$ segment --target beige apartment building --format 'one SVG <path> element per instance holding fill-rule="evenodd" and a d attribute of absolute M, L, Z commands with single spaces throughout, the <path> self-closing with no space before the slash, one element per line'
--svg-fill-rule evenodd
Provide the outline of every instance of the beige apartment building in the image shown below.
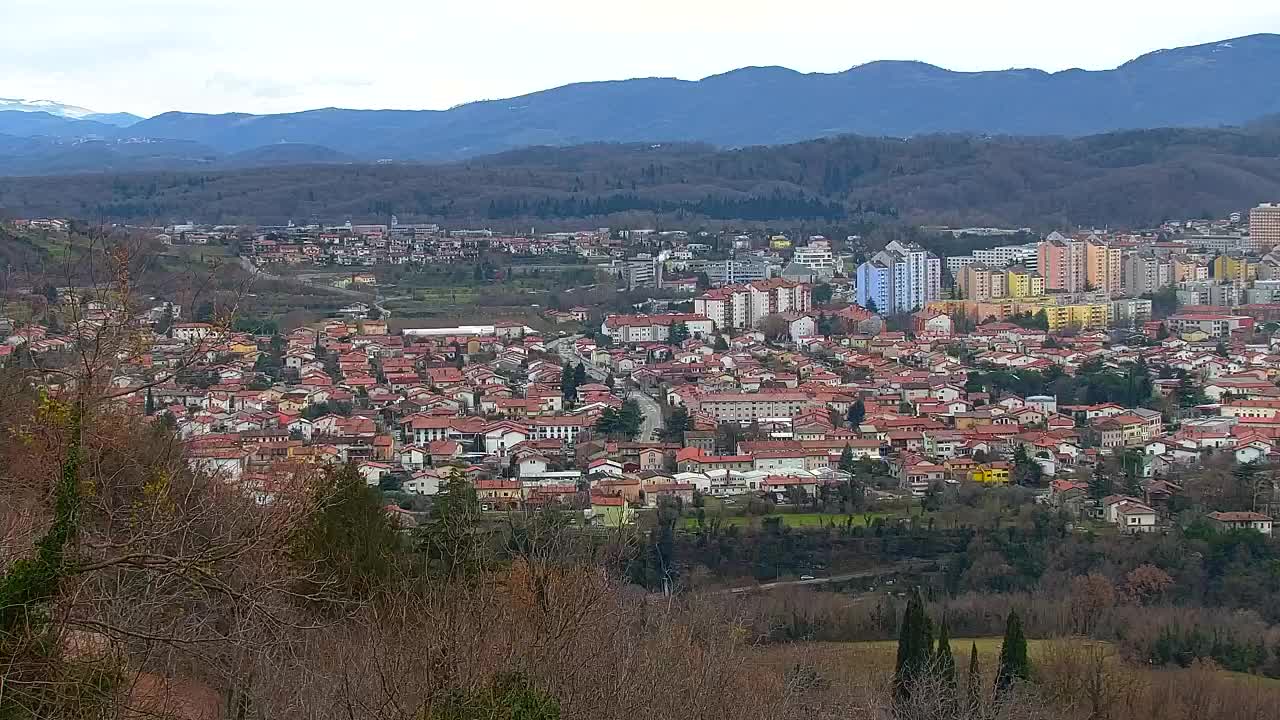
<path fill-rule="evenodd" d="M 1263 203 L 1252 209 L 1250 213 L 1250 232 L 1249 245 L 1251 250 L 1258 254 L 1265 254 L 1280 243 L 1280 203 Z"/>

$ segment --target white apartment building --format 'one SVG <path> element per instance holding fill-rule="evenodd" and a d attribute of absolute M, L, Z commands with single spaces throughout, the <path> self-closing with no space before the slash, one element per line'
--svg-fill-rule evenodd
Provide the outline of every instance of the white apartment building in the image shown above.
<path fill-rule="evenodd" d="M 824 239 L 813 237 L 807 245 L 795 248 L 792 262 L 812 270 L 821 277 L 833 277 L 836 267 L 835 258 L 830 243 Z"/>

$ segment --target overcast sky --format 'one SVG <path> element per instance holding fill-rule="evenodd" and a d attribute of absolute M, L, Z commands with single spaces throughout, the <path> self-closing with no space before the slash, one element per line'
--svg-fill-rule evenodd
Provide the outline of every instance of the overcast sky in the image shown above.
<path fill-rule="evenodd" d="M 507 97 L 578 81 L 666 75 L 692 80 L 748 65 L 781 65 L 807 72 L 835 72 L 876 59 L 915 59 L 962 71 L 1031 66 L 1048 70 L 1110 68 L 1147 51 L 1280 30 L 1280 3 L 1275 0 L 1076 0 L 1064 3 L 994 0 L 922 0 L 889 2 L 856 0 L 274 0 L 0 0 L 0 97 L 56 100 L 104 112 L 127 111 L 148 115 L 170 110 L 205 112 L 285 112 L 321 107 L 440 109 L 472 100 Z"/>

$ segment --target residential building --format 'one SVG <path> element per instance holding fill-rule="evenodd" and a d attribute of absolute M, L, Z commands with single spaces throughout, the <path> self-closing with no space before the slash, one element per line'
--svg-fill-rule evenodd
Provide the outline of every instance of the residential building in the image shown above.
<path fill-rule="evenodd" d="M 1087 287 L 1104 290 L 1109 295 L 1119 295 L 1123 290 L 1123 274 L 1122 269 L 1123 253 L 1121 248 L 1111 246 L 1096 237 L 1091 237 L 1085 244 L 1085 282 Z"/>
<path fill-rule="evenodd" d="M 1207 516 L 1216 526 L 1228 530 L 1235 530 L 1239 529 L 1254 530 L 1268 536 L 1272 535 L 1273 522 L 1272 518 L 1261 513 L 1245 511 L 1237 511 L 1233 512 L 1211 512 Z"/>
<path fill-rule="evenodd" d="M 857 302 L 864 307 L 875 309 L 884 314 L 911 312 L 924 308 L 928 302 L 938 299 L 941 294 L 941 260 L 916 244 L 893 241 L 857 269 Z"/>
<path fill-rule="evenodd" d="M 711 285 L 715 287 L 741 284 L 770 279 L 770 265 L 762 260 L 738 260 L 730 259 L 707 263 L 704 270 Z"/>
<path fill-rule="evenodd" d="M 1250 211 L 1249 222 L 1250 235 L 1248 241 L 1249 249 L 1258 254 L 1263 254 L 1271 251 L 1275 246 L 1280 245 L 1280 203 L 1262 203 Z"/>
<path fill-rule="evenodd" d="M 1219 282 L 1231 282 L 1243 284 L 1251 280 L 1256 276 L 1257 264 L 1249 261 L 1245 256 L 1237 254 L 1223 254 L 1216 256 L 1212 264 L 1212 277 Z"/>
<path fill-rule="evenodd" d="M 1135 297 L 1154 292 L 1172 283 L 1171 265 L 1166 258 L 1162 258 L 1154 254 L 1140 253 L 1134 253 L 1125 260 L 1124 287 L 1125 294 L 1131 297 Z"/>
<path fill-rule="evenodd" d="M 1046 289 L 1052 291 L 1076 292 L 1085 288 L 1086 282 L 1085 266 L 1086 262 L 1086 242 L 1073 238 L 1068 238 L 1054 231 L 1038 247 L 1038 271 L 1044 277 Z"/>
<path fill-rule="evenodd" d="M 620 275 L 624 285 L 629 289 L 648 287 L 660 288 L 662 284 L 662 262 L 657 258 L 642 254 L 635 258 L 626 260 L 620 267 Z"/>
<path fill-rule="evenodd" d="M 796 264 L 811 269 L 820 277 L 830 278 L 834 275 L 836 267 L 835 258 L 830 243 L 824 239 L 810 238 L 809 244 L 795 248 L 792 261 Z"/>
<path fill-rule="evenodd" d="M 1018 298 L 1038 297 L 1044 295 L 1045 289 L 1044 278 L 1037 273 L 1030 270 L 1021 264 L 1008 267 L 1004 274 L 1005 297 Z"/>

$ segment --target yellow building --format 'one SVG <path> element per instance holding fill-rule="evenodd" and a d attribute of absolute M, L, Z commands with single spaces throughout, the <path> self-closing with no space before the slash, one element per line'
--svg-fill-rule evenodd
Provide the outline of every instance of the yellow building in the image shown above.
<path fill-rule="evenodd" d="M 791 241 L 786 236 L 780 235 L 770 237 L 770 248 L 777 250 L 790 248 L 792 245 Z"/>
<path fill-rule="evenodd" d="M 980 465 L 973 470 L 970 476 L 971 480 L 975 482 L 992 485 L 1001 484 L 1007 484 L 1010 479 L 1010 474 L 1007 462 L 996 462 L 994 463 Z"/>
<path fill-rule="evenodd" d="M 1008 269 L 1005 274 L 1005 280 L 1006 296 L 1010 298 L 1023 298 L 1038 297 L 1044 295 L 1044 278 L 1037 273 L 1031 271 L 1021 266 L 1016 266 Z"/>
<path fill-rule="evenodd" d="M 1047 317 L 1049 330 L 1054 331 L 1073 326 L 1083 329 L 1104 329 L 1109 326 L 1111 319 L 1111 305 L 1107 303 L 1095 304 L 1047 305 L 1042 307 Z"/>
<path fill-rule="evenodd" d="M 1245 257 L 1222 254 L 1215 258 L 1212 265 L 1212 277 L 1220 281 L 1247 282 L 1256 278 L 1257 263 L 1250 263 Z"/>

